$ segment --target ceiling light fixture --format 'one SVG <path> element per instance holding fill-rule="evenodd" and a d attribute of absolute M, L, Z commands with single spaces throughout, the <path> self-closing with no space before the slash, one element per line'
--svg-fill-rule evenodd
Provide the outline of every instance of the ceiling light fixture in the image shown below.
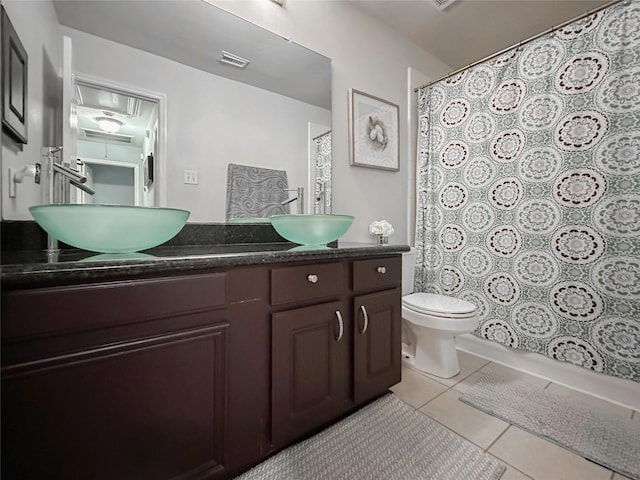
<path fill-rule="evenodd" d="M 97 117 L 96 120 L 100 129 L 108 133 L 114 133 L 120 130 L 124 123 L 120 121 L 113 118 L 105 117 Z"/>

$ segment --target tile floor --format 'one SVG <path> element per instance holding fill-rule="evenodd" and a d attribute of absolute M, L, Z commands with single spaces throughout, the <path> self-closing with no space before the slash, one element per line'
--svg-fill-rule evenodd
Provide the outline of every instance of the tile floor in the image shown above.
<path fill-rule="evenodd" d="M 557 392 L 577 397 L 611 413 L 639 420 L 640 413 L 509 368 L 463 352 L 459 351 L 461 373 L 450 379 L 443 379 L 422 373 L 407 366 L 403 367 L 403 381 L 391 389 L 400 399 L 483 449 L 508 466 L 501 480 L 626 480 L 628 478 L 589 461 L 565 449 L 474 408 L 458 400 L 461 394 L 478 379 L 482 372 L 492 371 L 522 381 L 527 381 Z"/>

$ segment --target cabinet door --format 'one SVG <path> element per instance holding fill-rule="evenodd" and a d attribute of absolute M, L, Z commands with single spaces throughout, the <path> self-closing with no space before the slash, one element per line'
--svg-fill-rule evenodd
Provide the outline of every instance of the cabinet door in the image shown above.
<path fill-rule="evenodd" d="M 7 480 L 104 479 L 164 479 L 211 478 L 224 471 L 226 454 L 224 445 L 226 432 L 228 323 L 221 323 L 214 326 L 100 347 L 91 350 L 3 368 L 2 375 L 2 478 Z"/>
<path fill-rule="evenodd" d="M 359 296 L 354 299 L 354 399 L 356 403 L 361 403 L 374 397 L 401 380 L 401 290 L 395 289 L 367 295 Z"/>
<path fill-rule="evenodd" d="M 340 302 L 333 302 L 272 314 L 272 444 L 277 448 L 311 431 L 338 416 L 344 408 L 346 397 L 346 369 L 349 344 L 348 326 L 343 323 L 347 321 L 344 305 Z"/>

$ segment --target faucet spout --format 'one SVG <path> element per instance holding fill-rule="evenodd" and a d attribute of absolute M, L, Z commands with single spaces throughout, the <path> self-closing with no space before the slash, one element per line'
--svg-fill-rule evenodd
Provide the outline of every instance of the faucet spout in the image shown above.
<path fill-rule="evenodd" d="M 288 199 L 280 203 L 284 206 L 294 202 L 292 201 L 297 201 L 297 214 L 304 214 L 304 187 L 299 187 L 295 189 L 286 189 L 285 191 L 296 191 L 296 196 Z"/>
<path fill-rule="evenodd" d="M 53 163 L 53 170 L 57 173 L 59 173 L 65 176 L 71 180 L 78 183 L 86 183 L 87 179 L 85 175 L 84 177 L 80 172 L 76 170 L 57 163 Z"/>

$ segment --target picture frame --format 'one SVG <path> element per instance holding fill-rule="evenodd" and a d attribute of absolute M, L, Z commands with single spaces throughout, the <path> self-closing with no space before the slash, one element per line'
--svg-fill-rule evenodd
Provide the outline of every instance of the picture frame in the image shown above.
<path fill-rule="evenodd" d="M 154 173 L 154 160 L 153 153 L 150 153 L 143 161 L 143 166 L 144 186 L 149 187 L 153 183 Z"/>
<path fill-rule="evenodd" d="M 399 109 L 398 105 L 354 89 L 349 90 L 349 131 L 350 165 L 394 171 L 399 171 Z"/>
<path fill-rule="evenodd" d="M 18 143 L 27 144 L 28 106 L 28 56 L 12 24 L 4 7 L 1 7 L 1 26 L 2 46 L 0 54 L 1 67 L 2 115 L 2 129 Z"/>

